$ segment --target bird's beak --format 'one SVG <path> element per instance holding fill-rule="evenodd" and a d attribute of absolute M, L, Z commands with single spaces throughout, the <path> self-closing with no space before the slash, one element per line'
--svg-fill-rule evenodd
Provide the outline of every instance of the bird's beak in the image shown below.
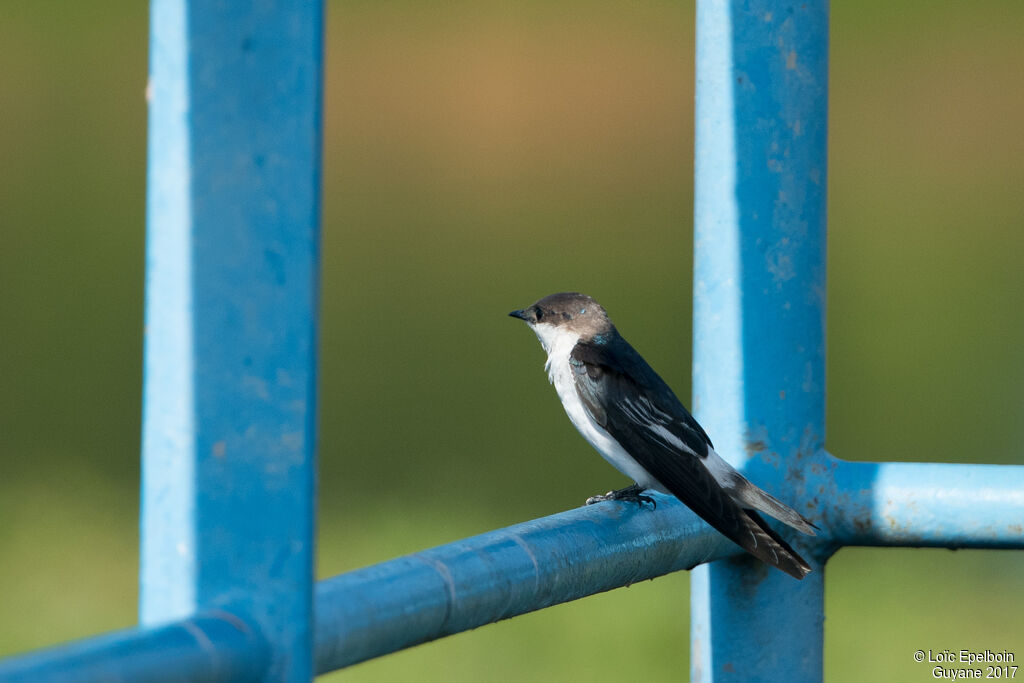
<path fill-rule="evenodd" d="M 509 316 L 513 317 L 518 318 L 527 322 L 530 322 L 530 316 L 528 311 L 524 310 L 516 310 L 509 313 Z"/>

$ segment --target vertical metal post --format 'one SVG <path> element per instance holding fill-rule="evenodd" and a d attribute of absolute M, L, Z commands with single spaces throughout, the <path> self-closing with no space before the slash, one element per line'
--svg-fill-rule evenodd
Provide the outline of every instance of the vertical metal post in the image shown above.
<path fill-rule="evenodd" d="M 828 27 L 828 0 L 794 3 L 775 0 L 698 0 L 695 207 L 694 408 L 722 455 L 745 470 L 755 481 L 808 514 L 798 488 L 800 472 L 824 442 L 824 353 Z M 693 571 L 691 655 L 693 681 L 818 681 L 822 678 L 823 554 L 798 546 L 816 570 L 801 582 L 746 557 L 715 562 Z"/>
<path fill-rule="evenodd" d="M 140 601 L 140 620 L 144 626 L 182 618 L 201 610 L 223 610 L 254 626 L 272 650 L 269 678 L 303 680 L 311 677 L 315 487 L 316 325 L 318 276 L 322 6 L 321 2 L 223 3 L 153 0 L 151 7 L 149 157 Z"/>

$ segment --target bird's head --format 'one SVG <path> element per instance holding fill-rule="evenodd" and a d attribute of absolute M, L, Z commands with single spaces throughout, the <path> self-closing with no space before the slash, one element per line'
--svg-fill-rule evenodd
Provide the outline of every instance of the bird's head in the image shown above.
<path fill-rule="evenodd" d="M 574 292 L 552 294 L 521 310 L 512 311 L 509 315 L 525 321 L 537 334 L 545 348 L 549 351 L 556 337 L 572 337 L 576 339 L 590 340 L 599 335 L 615 330 L 604 308 L 589 296 Z"/>

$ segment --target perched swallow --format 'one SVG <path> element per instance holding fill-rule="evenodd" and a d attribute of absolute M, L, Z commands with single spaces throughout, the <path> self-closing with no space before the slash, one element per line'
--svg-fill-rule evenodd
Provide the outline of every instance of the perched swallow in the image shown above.
<path fill-rule="evenodd" d="M 556 293 L 509 314 L 526 322 L 538 337 L 547 355 L 545 368 L 567 414 L 576 429 L 614 467 L 637 483 L 629 487 L 587 499 L 587 504 L 610 500 L 627 500 L 641 503 L 655 501 L 640 492 L 649 489 L 673 495 L 707 522 L 752 555 L 800 580 L 812 569 L 761 517 L 760 511 L 807 535 L 814 535 L 814 525 L 796 511 L 753 484 L 715 452 L 711 440 L 663 380 L 619 333 L 603 308 L 593 298 L 577 293 Z"/>

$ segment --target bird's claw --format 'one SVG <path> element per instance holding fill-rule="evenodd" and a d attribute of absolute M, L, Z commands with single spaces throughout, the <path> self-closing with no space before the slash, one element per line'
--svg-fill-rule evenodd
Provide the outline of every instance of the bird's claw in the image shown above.
<path fill-rule="evenodd" d="M 593 504 L 610 500 L 614 500 L 613 495 L 614 491 L 610 491 L 605 494 L 601 495 L 595 495 L 587 498 L 585 502 L 586 505 L 593 505 Z"/>
<path fill-rule="evenodd" d="M 653 497 L 639 493 L 643 490 L 637 484 L 620 490 L 610 491 L 605 494 L 592 496 L 586 499 L 586 505 L 590 505 L 601 502 L 612 500 L 620 500 L 636 503 L 640 508 L 646 503 L 651 504 L 652 509 L 656 509 L 657 503 Z"/>
<path fill-rule="evenodd" d="M 642 507 L 644 503 L 648 503 L 652 505 L 652 510 L 657 508 L 657 503 L 653 497 L 645 495 L 638 495 L 635 501 L 638 505 L 638 507 Z"/>

